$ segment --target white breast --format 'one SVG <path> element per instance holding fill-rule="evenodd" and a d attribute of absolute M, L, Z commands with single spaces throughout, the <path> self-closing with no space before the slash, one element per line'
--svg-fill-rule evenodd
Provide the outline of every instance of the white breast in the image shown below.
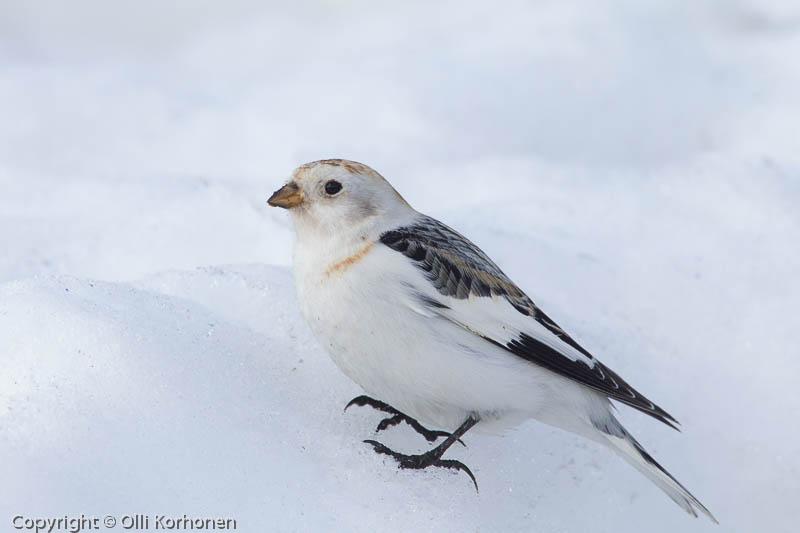
<path fill-rule="evenodd" d="M 301 311 L 318 339 L 340 369 L 369 393 L 386 400 L 389 391 L 408 379 L 409 370 L 397 354 L 411 349 L 407 332 L 417 324 L 409 324 L 398 301 L 403 295 L 396 280 L 391 279 L 381 261 L 381 245 L 362 240 L 357 246 L 346 247 L 341 254 L 333 255 L 298 249 L 295 258 L 295 275 Z"/>
<path fill-rule="evenodd" d="M 430 314 L 414 297 L 408 281 L 420 282 L 420 271 L 401 255 L 380 244 L 363 241 L 341 249 L 345 253 L 334 254 L 300 246 L 296 249 L 294 266 L 300 307 L 313 332 L 339 368 L 370 395 L 387 403 L 417 419 L 437 427 L 455 429 L 473 411 L 491 416 L 507 415 L 522 403 L 534 409 L 554 393 L 549 386 L 538 385 L 552 383 L 552 376 L 540 379 L 540 372 L 531 372 L 532 365 L 493 346 L 447 321 Z"/>

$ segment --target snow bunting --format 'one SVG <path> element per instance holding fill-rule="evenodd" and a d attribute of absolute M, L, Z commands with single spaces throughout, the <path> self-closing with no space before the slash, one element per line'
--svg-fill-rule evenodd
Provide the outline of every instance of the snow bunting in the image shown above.
<path fill-rule="evenodd" d="M 515 425 L 530 417 L 604 444 L 626 459 L 686 511 L 697 517 L 697 509 L 715 520 L 706 508 L 646 452 L 613 415 L 611 399 L 633 407 L 672 427 L 678 422 L 589 353 L 552 320 L 477 246 L 441 222 L 415 211 L 383 177 L 364 164 L 334 158 L 305 164 L 296 169 L 288 182 L 268 199 L 270 205 L 289 209 L 296 233 L 293 267 L 300 307 L 312 330 L 338 367 L 367 392 L 347 405 L 369 405 L 390 414 L 377 430 L 405 421 L 430 441 L 445 437 L 444 441 L 424 455 L 402 455 L 373 440 L 367 441 L 379 453 L 390 455 L 404 468 L 446 467 L 464 471 L 475 481 L 469 469 L 458 461 L 442 459 L 444 452 L 474 425 Z M 430 431 L 421 422 L 451 431 Z"/>

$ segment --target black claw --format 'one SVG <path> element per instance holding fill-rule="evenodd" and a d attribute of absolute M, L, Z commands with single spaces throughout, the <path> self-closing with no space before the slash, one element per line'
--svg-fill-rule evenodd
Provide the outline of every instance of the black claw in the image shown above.
<path fill-rule="evenodd" d="M 414 430 L 425 438 L 429 442 L 433 442 L 442 437 L 446 438 L 450 436 L 450 433 L 444 431 L 436 430 L 430 430 L 426 428 L 420 424 L 415 420 L 408 417 L 405 420 Z M 463 446 L 464 443 L 459 440 Z"/>
<path fill-rule="evenodd" d="M 398 412 L 392 408 L 387 404 L 378 400 L 372 398 L 365 395 L 362 395 L 352 399 L 344 408 L 345 411 L 350 407 L 354 405 L 361 406 L 368 405 L 376 409 L 386 412 L 393 413 L 393 414 Z"/>
<path fill-rule="evenodd" d="M 390 427 L 397 425 L 402 422 L 406 422 L 410 426 L 419 434 L 423 436 L 428 442 L 434 442 L 439 438 L 446 438 L 450 436 L 449 432 L 437 430 L 430 430 L 421 425 L 419 422 L 401 413 L 391 416 L 381 421 L 377 427 L 376 432 L 382 431 Z M 465 444 L 459 439 L 458 441 L 465 446 Z"/>
<path fill-rule="evenodd" d="M 393 415 L 384 419 L 377 425 L 376 434 L 390 427 L 397 425 L 402 422 L 406 422 L 410 426 L 419 434 L 423 436 L 428 442 L 434 442 L 440 438 L 447 438 L 451 434 L 445 431 L 431 430 L 423 426 L 416 420 L 395 409 L 384 402 L 372 398 L 365 395 L 361 395 L 351 400 L 344 408 L 345 412 L 350 407 L 354 405 L 361 406 L 370 406 L 377 410 Z M 462 445 L 466 447 L 465 443 L 460 438 L 456 440 Z"/>
<path fill-rule="evenodd" d="M 475 477 L 469 468 L 458 460 L 440 459 L 442 453 L 436 448 L 424 454 L 416 455 L 407 455 L 401 454 L 390 449 L 381 443 L 374 440 L 365 440 L 363 442 L 371 445 L 376 453 L 382 454 L 390 456 L 398 462 L 399 468 L 406 469 L 424 469 L 431 466 L 457 470 L 465 472 L 469 476 L 473 483 L 477 492 L 479 492 L 478 484 Z"/>
<path fill-rule="evenodd" d="M 436 462 L 433 466 L 435 466 L 452 469 L 459 470 L 464 472 L 470 477 L 473 482 L 476 492 L 479 492 L 479 488 L 475 477 L 471 471 L 466 465 L 461 462 L 456 460 L 444 459 Z"/>
<path fill-rule="evenodd" d="M 384 419 L 379 423 L 376 429 L 376 433 L 380 432 L 390 427 L 397 425 L 403 421 L 403 416 L 398 414 Z"/>
<path fill-rule="evenodd" d="M 374 440 L 369 440 L 369 439 L 362 442 L 372 445 L 376 453 L 390 455 L 396 458 L 395 455 L 399 455 L 381 443 Z"/>

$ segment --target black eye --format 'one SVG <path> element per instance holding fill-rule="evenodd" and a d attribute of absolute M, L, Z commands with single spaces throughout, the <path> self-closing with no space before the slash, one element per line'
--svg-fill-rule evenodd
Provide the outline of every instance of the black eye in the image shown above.
<path fill-rule="evenodd" d="M 329 195 L 334 195 L 338 193 L 342 188 L 342 184 L 335 180 L 329 180 L 325 185 L 325 192 Z"/>

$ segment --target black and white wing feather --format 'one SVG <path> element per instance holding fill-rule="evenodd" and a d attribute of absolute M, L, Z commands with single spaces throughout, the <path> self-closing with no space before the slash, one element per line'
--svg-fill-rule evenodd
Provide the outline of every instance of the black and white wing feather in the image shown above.
<path fill-rule="evenodd" d="M 521 290 L 512 282 L 486 254 L 466 238 L 433 218 L 422 216 L 413 224 L 388 231 L 381 235 L 380 242 L 393 250 L 403 254 L 419 268 L 441 297 L 437 300 L 423 295 L 423 303 L 437 313 L 504 350 L 598 391 L 609 397 L 639 410 L 674 428 L 677 422 L 672 416 L 639 393 L 617 374 L 592 356 L 553 321 Z M 487 299 L 511 305 L 463 306 L 474 299 Z M 466 312 L 467 308 L 476 312 Z"/>

